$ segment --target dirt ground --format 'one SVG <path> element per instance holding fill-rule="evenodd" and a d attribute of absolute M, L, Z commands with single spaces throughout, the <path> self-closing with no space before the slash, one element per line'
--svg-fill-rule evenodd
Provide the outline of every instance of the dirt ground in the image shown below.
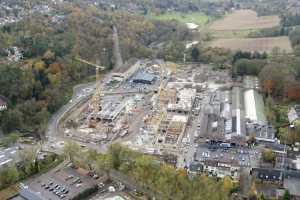
<path fill-rule="evenodd" d="M 250 51 L 267 52 L 271 53 L 274 48 L 276 47 L 280 47 L 280 52 L 291 53 L 293 52 L 292 47 L 290 41 L 288 37 L 269 37 L 267 38 L 241 38 L 221 39 L 217 39 L 213 41 L 209 44 L 209 46 L 214 47 L 218 47 L 232 50 L 233 51 L 241 50 L 244 51 Z"/>
<path fill-rule="evenodd" d="M 277 16 L 266 16 L 258 17 L 256 12 L 251 10 L 248 10 L 244 9 L 246 10 L 241 10 L 235 11 L 221 19 L 214 22 L 212 24 L 210 27 L 211 30 L 218 31 L 240 30 L 256 29 L 269 28 L 273 27 L 278 26 L 280 22 L 280 18 Z"/>

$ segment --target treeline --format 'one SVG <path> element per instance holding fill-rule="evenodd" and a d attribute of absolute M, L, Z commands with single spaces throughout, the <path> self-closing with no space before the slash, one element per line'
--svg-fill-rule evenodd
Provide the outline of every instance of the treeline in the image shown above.
<path fill-rule="evenodd" d="M 84 75 L 87 70 L 79 71 L 81 68 L 76 68 L 57 58 L 53 52 L 47 51 L 44 56 L 23 63 L 12 65 L 5 65 L 0 68 L 0 87 L 1 95 L 5 96 L 8 101 L 8 110 L 0 113 L 0 122 L 2 132 L 6 134 L 13 132 L 29 133 L 42 138 L 47 126 L 49 117 L 65 103 L 71 94 L 72 90 L 72 85 L 76 82 L 80 80 L 81 75 Z"/>
<path fill-rule="evenodd" d="M 215 16 L 220 16 L 220 14 L 224 14 L 225 12 L 230 10 L 235 4 L 231 1 L 219 1 L 203 0 L 199 1 L 181 0 L 163 0 L 165 1 L 157 0 L 109 0 L 104 3 L 101 3 L 100 6 L 105 9 L 110 9 L 110 5 L 115 5 L 113 9 L 120 10 L 132 10 L 136 12 L 140 12 L 140 13 L 145 15 L 150 12 L 158 14 L 162 14 L 170 10 L 174 11 L 183 12 L 202 12 L 208 15 Z M 216 8 L 217 9 L 223 12 L 216 12 Z"/>
<path fill-rule="evenodd" d="M 54 154 L 50 154 L 45 156 L 45 158 L 41 160 L 37 159 L 36 149 L 31 149 L 29 150 L 25 150 L 27 151 L 21 153 L 20 157 L 21 159 L 20 163 L 12 163 L 5 167 L 1 167 L 0 172 L 0 189 L 3 189 L 9 186 L 25 179 L 33 175 L 44 172 L 54 167 L 60 163 L 61 161 L 62 163 L 62 158 Z"/>
<path fill-rule="evenodd" d="M 300 101 L 300 58 L 286 55 L 276 55 L 270 58 L 268 58 L 266 53 L 261 54 L 257 53 L 241 52 L 236 52 L 233 56 L 233 65 L 232 72 L 234 77 L 239 76 L 250 75 L 259 76 L 260 80 L 261 80 L 263 92 L 268 96 L 270 96 L 276 99 L 284 99 L 286 98 L 292 101 Z"/>
<path fill-rule="evenodd" d="M 156 199 L 170 199 L 183 200 L 187 199 L 192 200 L 204 199 L 217 200 L 224 200 L 229 199 L 229 195 L 233 188 L 233 184 L 228 177 L 218 180 L 204 176 L 195 177 L 194 179 L 190 180 L 187 175 L 184 169 L 177 170 L 172 166 L 165 164 L 156 158 L 136 152 L 117 144 L 110 146 L 108 153 L 104 155 L 99 154 L 92 150 L 90 150 L 84 153 L 80 151 L 80 147 L 74 143 L 67 143 L 65 147 L 65 155 L 70 158 L 77 165 L 93 170 L 100 174 L 104 174 L 109 175 L 110 170 L 116 170 L 125 175 L 138 184 L 138 185 L 149 198 L 155 196 Z"/>
<path fill-rule="evenodd" d="M 288 27 L 300 25 L 300 15 L 296 14 L 295 15 L 289 14 L 290 15 L 285 15 L 281 17 L 281 22 L 283 26 Z"/>
<path fill-rule="evenodd" d="M 229 65 L 232 59 L 232 52 L 228 50 L 222 48 L 212 47 L 206 47 L 200 44 L 201 45 L 198 45 L 188 49 L 186 53 L 186 61 L 207 63 L 211 63 L 221 68 L 225 67 Z"/>
<path fill-rule="evenodd" d="M 248 36 L 248 37 L 253 38 L 270 37 L 275 37 L 288 35 L 289 30 L 288 29 L 281 26 L 277 26 L 279 27 L 266 28 L 254 31 L 249 33 Z"/>
<path fill-rule="evenodd" d="M 265 95 L 266 114 L 268 118 L 272 123 L 276 130 L 276 136 L 282 141 L 289 144 L 293 144 L 300 141 L 300 125 L 297 125 L 295 129 L 288 130 L 286 126 L 288 122 L 287 114 L 288 110 L 288 104 L 300 103 L 300 58 L 286 55 L 279 55 L 266 59 L 245 59 L 245 58 L 237 60 L 233 65 L 233 76 L 253 75 L 259 77 L 261 84 L 261 91 Z"/>

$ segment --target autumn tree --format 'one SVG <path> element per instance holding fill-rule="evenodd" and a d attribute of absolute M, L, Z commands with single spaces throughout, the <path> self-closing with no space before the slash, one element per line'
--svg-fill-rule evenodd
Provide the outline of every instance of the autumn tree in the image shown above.
<path fill-rule="evenodd" d="M 276 157 L 274 153 L 271 149 L 265 149 L 262 153 L 262 158 L 264 162 L 273 163 L 275 162 L 275 159 Z"/>
<path fill-rule="evenodd" d="M 253 182 L 250 189 L 249 194 L 248 193 L 249 200 L 256 200 L 257 198 L 257 194 L 258 196 L 255 182 Z"/>
<path fill-rule="evenodd" d="M 72 161 L 72 162 L 76 162 L 76 160 L 78 156 L 81 152 L 80 147 L 77 143 L 71 141 L 67 141 L 64 145 L 63 151 L 66 158 Z"/>

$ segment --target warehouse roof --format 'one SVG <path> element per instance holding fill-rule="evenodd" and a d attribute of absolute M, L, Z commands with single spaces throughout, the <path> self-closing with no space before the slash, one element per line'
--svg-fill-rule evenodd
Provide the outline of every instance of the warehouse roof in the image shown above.
<path fill-rule="evenodd" d="M 248 89 L 250 90 L 246 90 L 244 94 L 245 108 L 246 114 L 246 118 L 250 119 L 252 121 L 256 122 L 260 124 L 265 124 L 266 122 L 266 117 L 264 113 L 264 104 L 262 96 L 255 90 L 253 89 Z"/>

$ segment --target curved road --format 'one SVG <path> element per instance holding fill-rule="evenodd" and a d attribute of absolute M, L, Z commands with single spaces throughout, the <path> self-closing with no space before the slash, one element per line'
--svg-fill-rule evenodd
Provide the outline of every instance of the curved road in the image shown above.
<path fill-rule="evenodd" d="M 73 88 L 73 95 L 71 100 L 66 104 L 59 109 L 50 119 L 48 123 L 48 128 L 46 132 L 46 139 L 47 137 L 49 143 L 52 143 L 57 141 L 62 138 L 58 133 L 57 128 L 58 130 L 58 124 L 62 117 L 69 111 L 74 107 L 85 100 L 93 94 L 95 89 L 95 82 L 90 82 L 92 83 L 82 84 L 78 85 Z"/>

